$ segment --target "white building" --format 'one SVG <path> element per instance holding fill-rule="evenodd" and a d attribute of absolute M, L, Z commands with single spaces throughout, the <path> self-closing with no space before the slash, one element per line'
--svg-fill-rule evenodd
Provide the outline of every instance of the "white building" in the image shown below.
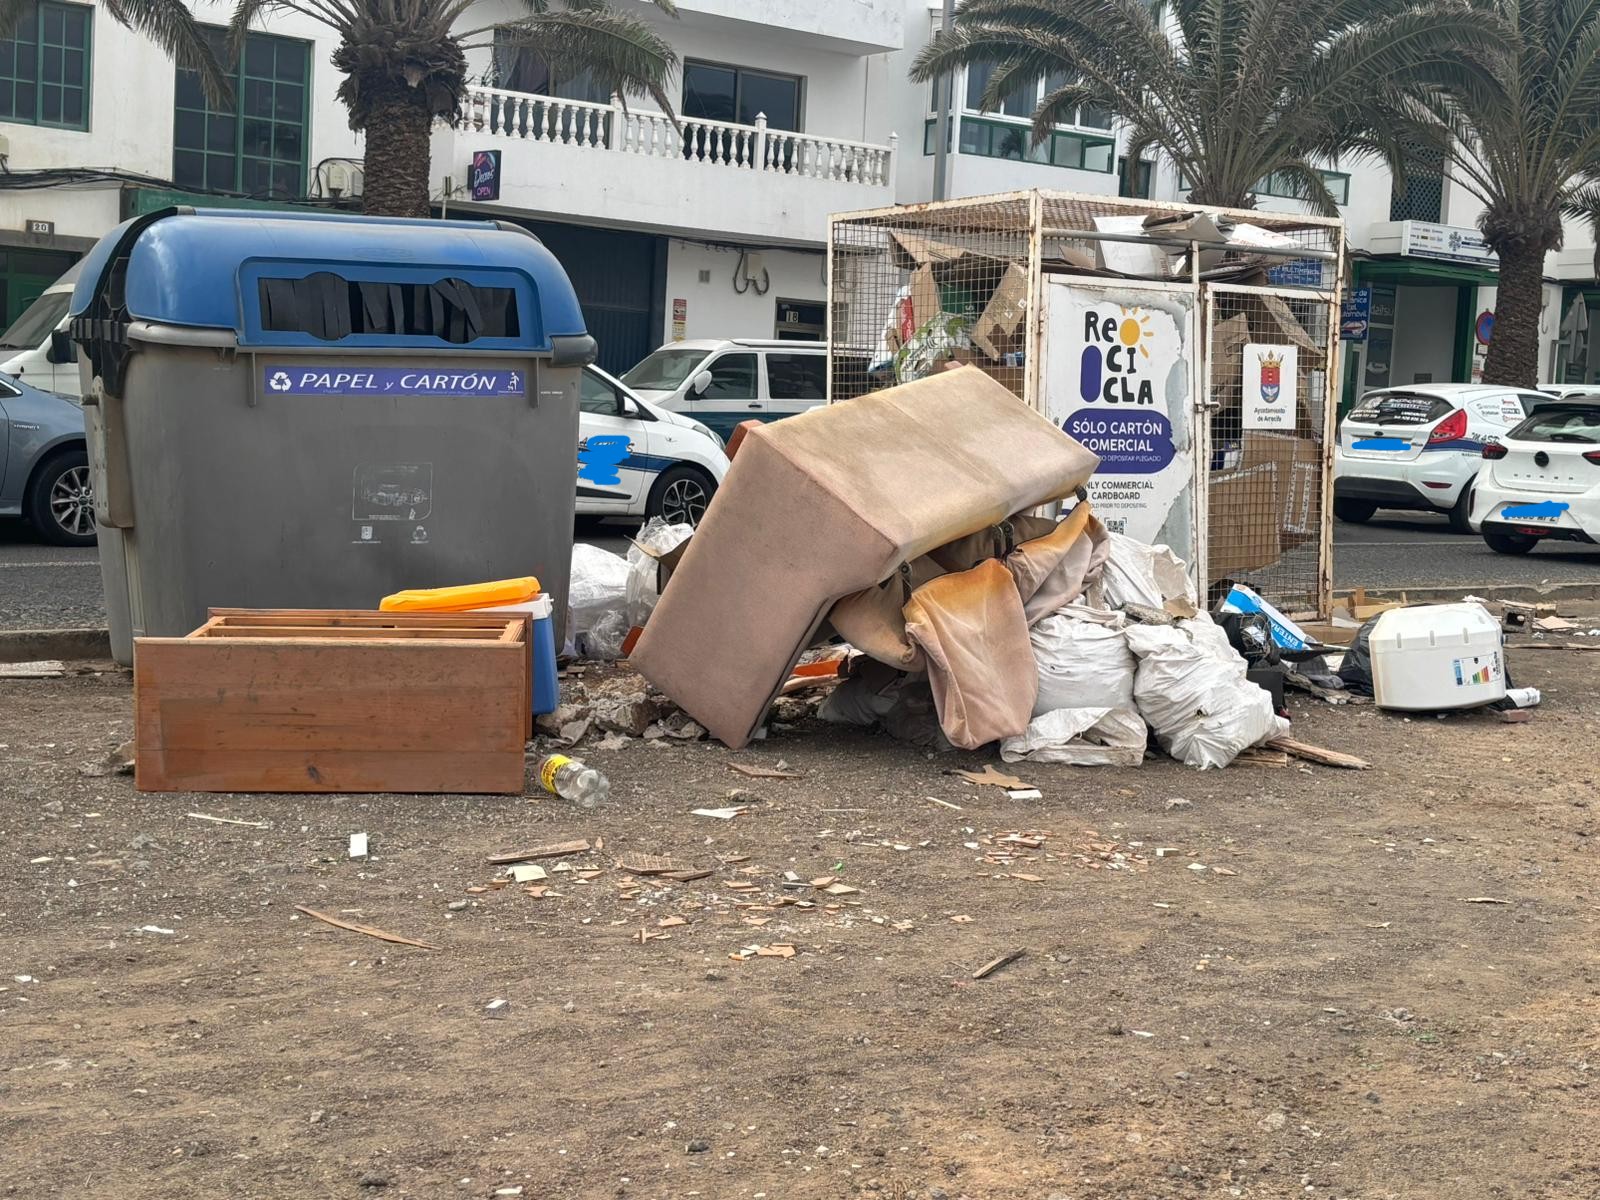
<path fill-rule="evenodd" d="M 678 337 L 819 337 L 824 326 L 826 221 L 830 213 L 933 198 L 934 89 L 907 81 L 908 65 L 937 29 L 939 0 L 679 0 L 677 20 L 642 0 L 613 0 L 659 28 L 684 61 L 673 91 L 678 129 L 650 102 L 622 103 L 505 46 L 473 52 L 468 109 L 458 127 L 437 126 L 432 145 L 433 196 L 440 211 L 521 221 L 543 237 L 571 273 L 606 366 L 622 370 L 657 344 Z M 121 28 L 99 4 L 46 0 L 0 51 L 0 316 L 8 321 L 98 237 L 128 216 L 174 203 L 328 202 L 359 189 L 361 146 L 335 97 L 334 39 L 326 28 L 294 13 L 273 14 L 249 41 L 229 111 L 208 109 L 195 83 L 143 37 Z M 1373 335 L 1347 358 L 1347 395 L 1358 387 L 1471 377 L 1479 314 L 1493 310 L 1494 263 L 1476 238 L 1472 200 L 1450 183 L 1414 178 L 1408 196 L 1392 197 L 1388 174 L 1371 164 L 1344 164 L 1329 177 L 1350 227 L 1354 283 L 1374 288 Z M 1084 110 L 1038 148 L 1028 136 L 1034 97 L 1020 97 L 999 114 L 976 111 L 985 76 L 974 70 L 955 80 L 947 190 L 955 197 L 1026 188 L 1176 197 L 1173 171 L 1123 161 L 1118 133 L 1106 115 Z M 1600 344 L 1571 369 L 1558 359 L 1557 328 L 1575 300 L 1599 299 L 1589 232 L 1571 229 L 1567 248 L 1548 262 L 1545 362 L 1550 372 L 1600 380 Z M 473 199 L 474 156 L 498 151 L 498 199 Z M 482 0 L 466 18 L 476 28 L 520 15 L 516 0 Z M 1288 210 L 1301 203 L 1264 180 L 1260 206 Z M 197 0 L 198 16 L 221 25 L 229 8 Z"/>

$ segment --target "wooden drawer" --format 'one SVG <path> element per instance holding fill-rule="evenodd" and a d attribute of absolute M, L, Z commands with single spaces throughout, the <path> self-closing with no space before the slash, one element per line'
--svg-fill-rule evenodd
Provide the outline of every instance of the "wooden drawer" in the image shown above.
<path fill-rule="evenodd" d="M 530 727 L 529 622 L 525 616 L 301 610 L 212 609 L 207 623 L 184 638 L 135 638 L 136 787 L 141 791 L 413 793 L 522 793 L 524 785 L 524 745 Z"/>

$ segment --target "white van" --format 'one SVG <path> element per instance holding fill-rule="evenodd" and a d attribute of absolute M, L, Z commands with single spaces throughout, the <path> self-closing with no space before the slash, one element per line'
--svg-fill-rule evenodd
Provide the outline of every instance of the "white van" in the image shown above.
<path fill-rule="evenodd" d="M 668 411 L 682 413 L 705 425 L 726 440 L 738 424 L 751 418 L 770 422 L 827 402 L 827 345 L 823 342 L 737 339 L 672 342 L 656 350 L 622 376 L 622 381 L 637 396 Z"/>
<path fill-rule="evenodd" d="M 81 384 L 76 352 L 67 335 L 67 315 L 73 290 L 82 266 L 81 259 L 35 300 L 0 337 L 0 373 L 19 378 L 31 386 L 76 400 L 80 398 Z"/>

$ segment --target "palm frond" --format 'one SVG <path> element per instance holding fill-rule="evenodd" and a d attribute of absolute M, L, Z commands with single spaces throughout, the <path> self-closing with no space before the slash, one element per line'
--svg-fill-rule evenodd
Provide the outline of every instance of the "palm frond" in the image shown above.
<path fill-rule="evenodd" d="M 532 15 L 500 26 L 503 38 L 510 44 L 530 47 L 548 62 L 559 63 L 564 71 L 587 74 L 622 98 L 648 96 L 675 121 L 674 106 L 667 91 L 680 63 L 675 49 L 653 27 L 634 17 L 604 8 L 571 8 Z"/>
<path fill-rule="evenodd" d="M 182 0 L 105 0 L 105 10 L 118 23 L 143 34 L 158 46 L 180 67 L 197 72 L 206 97 L 216 104 L 232 103 L 232 87 L 228 75 L 224 72 L 205 30 Z"/>

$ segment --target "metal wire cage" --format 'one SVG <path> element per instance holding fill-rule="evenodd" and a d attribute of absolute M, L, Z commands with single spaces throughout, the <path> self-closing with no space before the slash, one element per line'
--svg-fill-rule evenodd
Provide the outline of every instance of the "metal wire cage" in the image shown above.
<path fill-rule="evenodd" d="M 1207 209 L 1180 203 L 1031 191 L 843 214 L 832 219 L 829 244 L 830 401 L 843 401 L 957 364 L 970 364 L 998 381 L 1027 403 L 1082 437 L 1084 427 L 1063 419 L 1079 388 L 1075 355 L 1087 352 L 1050 313 L 1071 291 L 1079 305 L 1097 300 L 1137 343 L 1149 296 L 1172 297 L 1169 322 L 1182 349 L 1183 370 L 1173 375 L 1172 435 L 1195 475 L 1178 507 L 1188 535 L 1172 534 L 1202 566 L 1202 585 L 1244 581 L 1287 613 L 1324 616 L 1331 606 L 1330 473 L 1344 234 L 1341 220 L 1297 214 Z M 1103 458 L 1100 476 L 1131 476 L 1141 469 L 1095 445 Z M 1122 400 L 1137 405 L 1145 394 L 1127 393 Z"/>

